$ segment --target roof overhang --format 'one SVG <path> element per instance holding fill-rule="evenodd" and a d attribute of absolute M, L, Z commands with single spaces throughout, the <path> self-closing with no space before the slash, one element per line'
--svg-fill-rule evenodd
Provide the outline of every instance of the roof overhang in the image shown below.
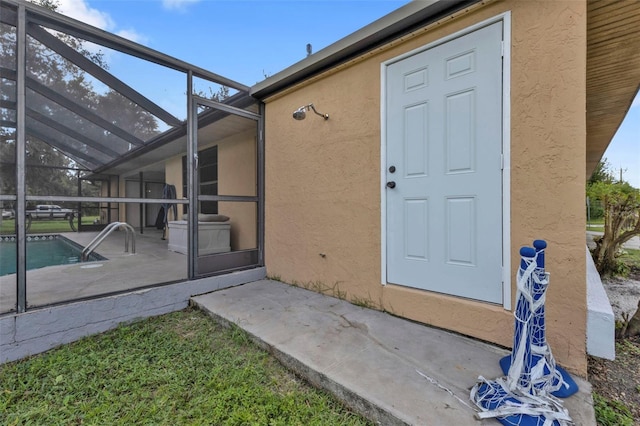
<path fill-rule="evenodd" d="M 187 150 L 187 122 L 181 125 L 174 127 L 159 135 L 140 148 L 133 150 L 111 163 L 95 171 L 96 174 L 104 174 L 128 176 L 133 173 L 144 172 L 153 172 L 164 173 L 165 163 L 167 159 L 180 154 L 184 155 Z M 198 128 L 198 147 L 209 144 L 213 141 L 218 141 L 237 134 L 256 129 L 254 122 L 220 110 L 209 109 L 197 116 Z M 227 105 L 255 113 L 259 113 L 259 105 L 257 101 L 245 93 L 239 93 L 223 101 Z"/>
<path fill-rule="evenodd" d="M 587 129 L 586 152 L 586 178 L 590 177 L 626 115 L 640 87 L 640 0 L 611 1 L 607 0 L 592 0 L 587 3 L 587 27 L 586 122 Z"/>

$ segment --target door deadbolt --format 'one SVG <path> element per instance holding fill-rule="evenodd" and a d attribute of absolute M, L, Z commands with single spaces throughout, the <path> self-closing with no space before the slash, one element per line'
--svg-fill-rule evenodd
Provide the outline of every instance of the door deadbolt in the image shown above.
<path fill-rule="evenodd" d="M 388 170 L 389 170 L 390 173 L 394 173 L 396 171 L 396 167 L 392 165 L 393 166 L 390 166 Z"/>

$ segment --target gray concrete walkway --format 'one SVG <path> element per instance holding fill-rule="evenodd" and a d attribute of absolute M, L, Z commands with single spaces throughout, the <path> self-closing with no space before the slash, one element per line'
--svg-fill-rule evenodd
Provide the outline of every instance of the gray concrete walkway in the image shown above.
<path fill-rule="evenodd" d="M 595 237 L 603 235 L 603 232 L 595 231 L 586 231 L 587 246 L 591 249 L 595 248 L 595 243 L 593 240 Z M 633 249 L 637 250 L 640 249 L 640 236 L 633 236 L 630 240 L 623 244 L 623 247 L 629 249 Z"/>
<path fill-rule="evenodd" d="M 502 375 L 497 361 L 508 352 L 494 346 L 401 319 L 384 313 L 359 307 L 345 301 L 274 281 L 263 280 L 192 298 L 194 303 L 221 323 L 233 323 L 246 331 L 285 365 L 317 386 L 328 390 L 351 407 L 383 425 L 400 424 L 423 425 L 499 425 L 495 420 L 476 421 L 468 393 L 480 374 L 489 379 Z M 580 388 L 579 393 L 564 401 L 576 425 L 586 426 L 595 425 L 590 383 L 576 378 Z"/>

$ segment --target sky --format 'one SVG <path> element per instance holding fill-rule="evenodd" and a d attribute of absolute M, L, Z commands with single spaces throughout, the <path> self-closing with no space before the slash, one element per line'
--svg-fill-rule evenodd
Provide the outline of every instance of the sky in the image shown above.
<path fill-rule="evenodd" d="M 604 155 L 612 170 L 617 179 L 620 175 L 620 170 L 622 170 L 622 178 L 636 188 L 640 188 L 640 92 L 636 97 L 625 119 L 617 131 L 612 141 Z"/>
<path fill-rule="evenodd" d="M 314 53 L 409 2 L 409 0 L 325 0 L 321 1 L 219 0 L 58 0 L 62 13 L 111 32 L 249 86 L 263 80 L 266 75 L 272 75 L 305 58 L 307 43 L 311 43 Z"/>
<path fill-rule="evenodd" d="M 410 0 L 295 0 L 253 0 L 59 0 L 61 13 L 121 36 L 248 86 L 253 85 L 305 58 L 307 54 L 306 45 L 310 42 L 314 53 L 406 4 Z M 158 87 L 172 86 L 158 82 L 176 82 L 175 86 L 184 88 L 183 76 L 152 66 L 125 60 L 118 53 L 104 52 L 112 72 L 152 99 L 160 96 L 158 103 L 180 118 L 185 118 L 183 93 L 158 93 Z M 640 189 L 640 95 L 638 95 L 605 154 L 612 170 L 635 187 Z"/>

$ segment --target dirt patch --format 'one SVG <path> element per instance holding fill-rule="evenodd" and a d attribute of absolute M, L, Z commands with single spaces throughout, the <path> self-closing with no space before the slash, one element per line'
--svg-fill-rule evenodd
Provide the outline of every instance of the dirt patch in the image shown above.
<path fill-rule="evenodd" d="M 628 407 L 633 416 L 635 424 L 640 424 L 640 338 L 636 337 L 616 342 L 616 361 L 611 361 L 599 358 L 589 357 L 588 364 L 588 378 L 593 387 L 593 391 L 601 396 L 610 400 L 617 401 Z"/>
<path fill-rule="evenodd" d="M 640 299 L 640 274 L 637 276 L 633 275 L 628 278 L 610 278 L 602 281 L 613 310 L 616 321 L 621 321 L 623 312 L 631 316 L 635 313 Z"/>
<path fill-rule="evenodd" d="M 588 358 L 588 378 L 593 387 L 594 392 L 607 399 L 620 402 L 629 408 L 633 416 L 635 424 L 640 424 L 640 336 L 636 336 L 629 339 L 621 340 L 616 342 L 616 359 L 612 361 L 593 357 Z M 635 314 L 640 296 L 640 271 L 635 268 L 627 279 L 615 278 L 603 280 L 603 285 L 611 303 L 616 320 L 621 320 L 623 312 L 631 315 Z"/>

